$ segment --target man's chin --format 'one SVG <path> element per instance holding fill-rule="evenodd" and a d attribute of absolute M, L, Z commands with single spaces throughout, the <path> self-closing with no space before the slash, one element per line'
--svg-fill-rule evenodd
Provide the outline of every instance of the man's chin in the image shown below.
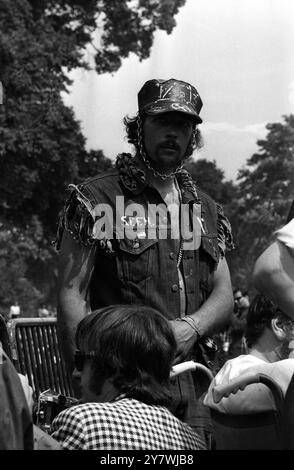
<path fill-rule="evenodd" d="M 178 160 L 180 157 L 179 152 L 177 149 L 169 148 L 161 148 L 158 153 L 158 158 L 162 160 L 167 160 L 171 159 L 174 160 Z"/>
<path fill-rule="evenodd" d="M 174 170 L 181 162 L 181 160 L 179 157 L 178 152 L 175 152 L 171 153 L 162 153 L 158 156 L 157 161 L 153 163 L 153 167 L 157 170 L 161 172 L 166 172 Z"/>

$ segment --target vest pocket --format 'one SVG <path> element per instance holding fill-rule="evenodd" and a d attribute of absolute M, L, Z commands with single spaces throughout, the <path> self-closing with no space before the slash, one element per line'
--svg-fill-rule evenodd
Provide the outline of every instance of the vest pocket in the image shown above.
<path fill-rule="evenodd" d="M 142 240 L 138 239 L 132 240 L 125 238 L 118 240 L 117 264 L 118 274 L 120 278 L 123 282 L 132 283 L 136 284 L 146 280 L 152 276 L 152 264 L 155 259 L 155 250 L 158 239 L 146 239 Z"/>

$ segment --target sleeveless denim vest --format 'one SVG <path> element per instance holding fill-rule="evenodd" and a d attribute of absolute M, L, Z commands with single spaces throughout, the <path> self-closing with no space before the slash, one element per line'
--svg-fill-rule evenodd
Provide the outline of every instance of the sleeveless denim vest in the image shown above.
<path fill-rule="evenodd" d="M 101 174 L 86 181 L 77 187 L 73 186 L 60 221 L 57 242 L 59 244 L 64 229 L 68 230 L 83 245 L 94 243 L 97 247 L 95 268 L 90 282 L 89 297 L 92 310 L 111 304 L 145 304 L 157 309 L 170 320 L 180 316 L 180 289 L 177 265 L 180 246 L 179 240 L 168 237 L 164 239 L 145 237 L 144 232 L 148 218 L 147 209 L 149 204 L 163 204 L 163 200 L 156 189 L 148 185 L 143 172 L 136 167 L 134 158 L 127 154 L 120 154 L 117 161 L 117 169 Z M 182 254 L 181 270 L 185 285 L 186 299 L 186 315 L 196 311 L 211 293 L 213 282 L 213 275 L 219 260 L 225 254 L 225 250 L 233 245 L 229 223 L 223 214 L 222 208 L 203 192 L 198 189 L 187 171 L 183 169 L 177 176 L 177 181 L 181 191 L 182 203 L 187 204 L 192 215 L 193 203 L 201 207 L 201 242 L 198 249 L 184 250 Z M 135 219 L 125 215 L 130 204 L 140 205 L 146 214 L 140 214 L 143 230 L 133 239 L 126 237 L 120 237 L 116 221 L 117 197 L 124 201 L 118 218 L 129 224 Z M 104 237 L 97 240 L 97 206 L 102 207 L 112 208 L 113 217 L 113 230 Z M 169 235 L 170 226 L 167 222 L 167 230 Z"/>

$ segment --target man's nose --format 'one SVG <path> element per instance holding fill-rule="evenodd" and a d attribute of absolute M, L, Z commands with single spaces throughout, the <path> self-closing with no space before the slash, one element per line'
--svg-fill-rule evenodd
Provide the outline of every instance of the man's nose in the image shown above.
<path fill-rule="evenodd" d="M 166 135 L 171 138 L 177 138 L 178 133 L 177 132 L 177 128 L 173 125 L 171 124 L 167 126 Z"/>

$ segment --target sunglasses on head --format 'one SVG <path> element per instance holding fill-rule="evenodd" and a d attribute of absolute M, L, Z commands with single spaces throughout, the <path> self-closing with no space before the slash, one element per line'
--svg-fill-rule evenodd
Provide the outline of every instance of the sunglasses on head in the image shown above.
<path fill-rule="evenodd" d="M 86 360 L 93 359 L 95 356 L 95 352 L 85 353 L 79 350 L 76 350 L 74 356 L 74 361 L 76 370 L 80 372 L 83 370 L 84 364 Z"/>

